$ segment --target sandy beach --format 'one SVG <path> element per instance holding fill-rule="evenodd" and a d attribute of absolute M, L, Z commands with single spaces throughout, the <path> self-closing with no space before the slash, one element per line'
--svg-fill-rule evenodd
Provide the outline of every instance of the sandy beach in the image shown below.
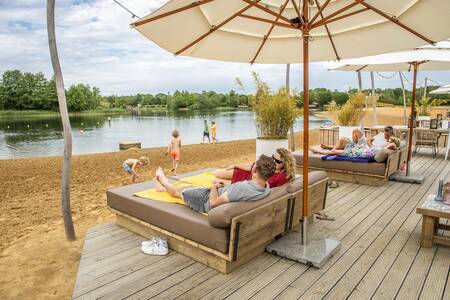
<path fill-rule="evenodd" d="M 106 205 L 106 189 L 130 184 L 129 177 L 121 170 L 121 163 L 129 157 L 148 156 L 151 164 L 140 171 L 146 181 L 153 177 L 155 168 L 160 164 L 166 171 L 171 169 L 171 161 L 164 153 L 166 148 L 153 148 L 151 149 L 134 149 L 121 152 L 74 156 L 72 168 L 72 186 L 71 199 L 73 216 L 77 238 L 76 242 L 68 242 L 65 237 L 60 206 L 60 177 L 62 157 L 35 158 L 15 160 L 0 160 L 0 274 L 0 299 L 66 299 L 71 297 L 86 230 L 98 224 L 112 222 L 113 218 Z M 234 163 L 252 162 L 255 157 L 255 140 L 244 140 L 213 145 L 190 145 L 182 148 L 182 162 L 179 169 L 179 173 L 187 172 L 209 167 L 221 167 Z M 401 107 L 378 108 L 379 124 L 403 124 L 403 111 Z M 370 110 L 364 117 L 364 126 L 372 126 L 373 118 Z M 318 130 L 312 130 L 310 136 L 310 143 L 318 143 Z M 297 145 L 301 145 L 302 134 L 296 134 Z M 323 113 L 327 118 L 329 113 Z"/>

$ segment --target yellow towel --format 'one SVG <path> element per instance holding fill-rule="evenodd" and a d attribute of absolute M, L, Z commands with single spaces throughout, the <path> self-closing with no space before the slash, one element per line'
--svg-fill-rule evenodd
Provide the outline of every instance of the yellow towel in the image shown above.
<path fill-rule="evenodd" d="M 170 203 L 176 203 L 184 205 L 188 205 L 181 199 L 170 196 L 167 192 L 159 192 L 154 188 L 138 192 L 133 195 L 135 196 L 151 200 L 160 201 Z M 175 183 L 176 186 L 186 186 L 190 185 L 198 187 L 212 187 L 212 180 L 216 177 L 211 173 L 203 173 L 201 174 L 185 178 Z M 203 213 L 201 214 L 208 215 Z"/>

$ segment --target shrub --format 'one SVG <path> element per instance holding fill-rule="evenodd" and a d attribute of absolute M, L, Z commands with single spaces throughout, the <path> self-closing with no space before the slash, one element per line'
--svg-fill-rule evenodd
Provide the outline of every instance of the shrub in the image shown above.
<path fill-rule="evenodd" d="M 265 139 L 283 139 L 287 138 L 288 131 L 294 124 L 296 120 L 301 114 L 301 110 L 296 107 L 296 101 L 289 93 L 286 88 L 282 88 L 273 93 L 266 82 L 261 81 L 257 74 L 253 72 L 254 80 L 257 88 L 255 95 L 251 98 L 250 103 L 256 115 L 256 123 L 258 138 Z"/>
<path fill-rule="evenodd" d="M 361 92 L 356 92 L 358 93 L 351 94 L 347 102 L 343 106 L 338 106 L 334 100 L 328 107 L 328 111 L 332 114 L 335 122 L 339 125 L 344 126 L 354 126 L 359 125 L 360 122 L 365 113 L 364 109 L 365 105 L 365 101 L 366 95 Z"/>

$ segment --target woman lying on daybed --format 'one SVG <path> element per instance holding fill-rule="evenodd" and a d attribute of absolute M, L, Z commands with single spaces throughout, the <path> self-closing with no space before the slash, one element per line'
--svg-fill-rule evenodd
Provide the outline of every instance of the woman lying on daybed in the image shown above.
<path fill-rule="evenodd" d="M 352 138 L 350 139 L 344 137 L 340 138 L 336 146 L 331 149 L 322 149 L 326 148 L 322 144 L 320 148 L 313 148 L 309 149 L 314 153 L 317 153 L 327 155 L 336 155 L 359 158 L 363 158 L 374 157 L 381 150 L 396 150 L 400 145 L 400 140 L 394 136 L 392 126 L 386 126 L 383 134 L 379 134 L 373 138 L 366 139 L 363 132 L 359 128 L 352 130 Z"/>
<path fill-rule="evenodd" d="M 291 153 L 286 148 L 280 148 L 271 156 L 276 165 L 276 169 L 275 174 L 268 179 L 268 183 L 271 188 L 283 185 L 295 179 L 295 160 Z M 213 172 L 216 178 L 215 183 L 220 183 L 224 185 L 227 185 L 246 180 L 250 180 L 256 163 L 250 164 L 232 165 L 225 169 L 220 169 Z"/>

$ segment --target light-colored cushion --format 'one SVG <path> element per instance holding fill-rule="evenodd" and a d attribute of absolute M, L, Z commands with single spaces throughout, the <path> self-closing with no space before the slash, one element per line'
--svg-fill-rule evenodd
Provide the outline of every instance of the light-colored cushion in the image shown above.
<path fill-rule="evenodd" d="M 396 150 L 385 149 L 381 149 L 375 156 L 374 158 L 377 163 L 383 163 L 387 161 L 388 156 L 396 152 L 394 151 Z"/>

